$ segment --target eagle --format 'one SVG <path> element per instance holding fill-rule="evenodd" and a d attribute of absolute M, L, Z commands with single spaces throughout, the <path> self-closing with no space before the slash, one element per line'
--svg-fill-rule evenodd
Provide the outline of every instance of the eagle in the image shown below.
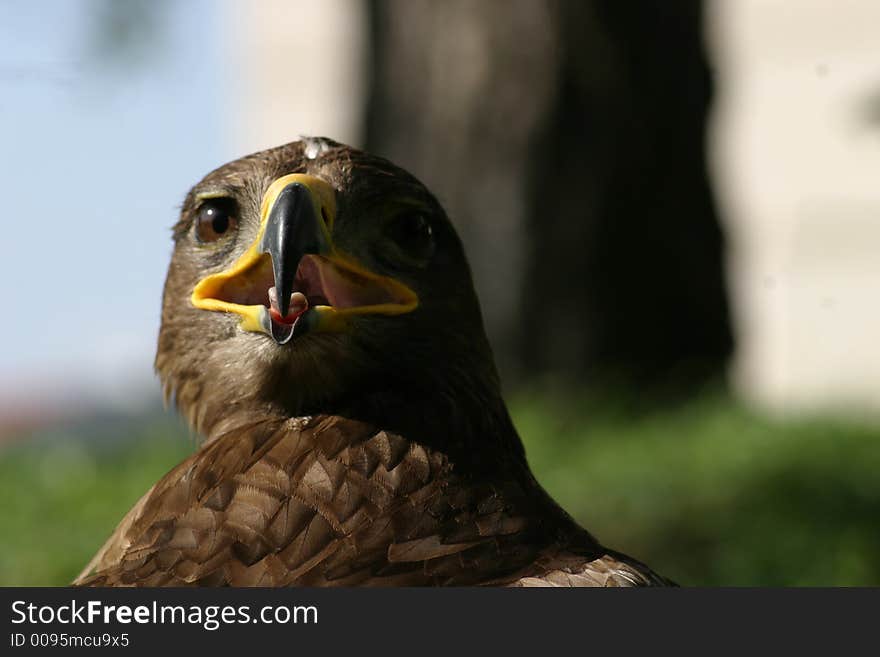
<path fill-rule="evenodd" d="M 378 586 L 481 585 L 536 586 L 644 586 L 670 583 L 640 562 L 603 546 L 548 495 L 531 473 L 522 443 L 507 410 L 462 244 L 438 200 L 415 177 L 387 160 L 325 138 L 305 138 L 235 160 L 209 173 L 187 194 L 173 232 L 174 249 L 166 280 L 155 365 L 167 400 L 173 402 L 202 440 L 199 449 L 160 479 L 132 508 L 74 583 L 85 586 Z"/>

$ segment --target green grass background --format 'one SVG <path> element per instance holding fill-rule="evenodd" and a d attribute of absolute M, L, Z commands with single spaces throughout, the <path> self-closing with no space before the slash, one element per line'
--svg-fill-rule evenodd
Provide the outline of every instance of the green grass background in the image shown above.
<path fill-rule="evenodd" d="M 584 395 L 561 395 L 535 391 L 514 396 L 510 405 L 537 477 L 569 511 L 607 545 L 641 559 L 661 573 L 685 585 L 880 585 L 880 428 L 867 422 L 819 417 L 782 421 L 750 410 L 723 394 L 713 394 L 659 411 L 640 411 Z M 155 480 L 195 448 L 188 432 L 161 416 L 134 424 L 120 441 L 93 441 L 80 432 L 21 440 L 0 450 L 0 585 L 61 585 L 72 580 L 126 511 Z"/>

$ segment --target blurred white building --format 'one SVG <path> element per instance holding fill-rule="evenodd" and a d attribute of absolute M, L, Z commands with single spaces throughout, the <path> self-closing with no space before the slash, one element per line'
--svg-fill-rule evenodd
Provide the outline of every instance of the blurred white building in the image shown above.
<path fill-rule="evenodd" d="M 718 86 L 713 135 L 714 180 L 730 242 L 730 270 L 739 348 L 732 376 L 747 398 L 781 409 L 825 407 L 880 410 L 880 104 L 880 2 L 870 0 L 715 0 L 710 4 L 706 27 L 716 64 Z"/>
<path fill-rule="evenodd" d="M 228 40 L 230 48 L 228 62 L 234 69 L 239 86 L 230 113 L 232 138 L 242 154 L 296 140 L 301 135 L 326 136 L 354 145 L 361 145 L 361 121 L 368 77 L 366 19 L 366 5 L 362 0 L 265 0 L 246 2 L 240 0 L 229 3 L 228 29 L 235 30 Z"/>

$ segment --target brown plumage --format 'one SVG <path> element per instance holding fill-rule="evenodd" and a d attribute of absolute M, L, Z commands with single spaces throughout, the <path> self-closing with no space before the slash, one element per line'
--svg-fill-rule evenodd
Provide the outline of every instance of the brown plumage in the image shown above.
<path fill-rule="evenodd" d="M 440 205 L 415 178 L 384 160 L 324 139 L 308 139 L 239 159 L 212 172 L 189 193 L 175 231 L 175 249 L 166 284 L 156 365 L 166 392 L 206 441 L 196 453 L 168 473 L 135 505 L 75 583 L 82 585 L 193 585 L 278 586 L 425 585 L 620 586 L 665 584 L 665 580 L 634 560 L 604 548 L 561 509 L 534 480 L 504 403 L 462 247 Z M 309 189 L 321 231 L 296 258 L 294 288 L 307 295 L 309 310 L 296 319 L 265 294 L 271 255 L 248 255 L 249 245 L 262 245 L 283 202 L 271 192 L 278 179 L 285 188 Z M 302 263 L 312 258 L 321 272 L 322 288 L 317 291 Z M 205 287 L 201 282 L 222 272 L 234 281 Z M 295 331 L 288 343 L 265 333 Z M 209 302 L 200 302 L 196 286 L 211 290 Z M 291 213 L 301 224 L 306 213 L 298 206 Z M 404 308 L 408 290 L 419 301 Z M 275 286 L 284 289 L 275 269 Z M 273 250 L 271 263 L 283 258 Z"/>

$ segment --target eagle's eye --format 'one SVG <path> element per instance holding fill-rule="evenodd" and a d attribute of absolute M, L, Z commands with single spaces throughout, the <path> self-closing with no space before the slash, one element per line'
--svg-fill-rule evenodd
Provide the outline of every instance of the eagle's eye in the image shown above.
<path fill-rule="evenodd" d="M 214 198 L 205 200 L 198 208 L 195 224 L 195 237 L 201 243 L 207 243 L 214 242 L 235 229 L 237 225 L 235 202 L 229 198 Z"/>
<path fill-rule="evenodd" d="M 407 261 L 415 261 L 414 264 L 425 265 L 434 254 L 435 242 L 431 223 L 423 214 L 415 212 L 407 212 L 396 216 L 387 223 L 384 229 L 385 235 Z"/>

